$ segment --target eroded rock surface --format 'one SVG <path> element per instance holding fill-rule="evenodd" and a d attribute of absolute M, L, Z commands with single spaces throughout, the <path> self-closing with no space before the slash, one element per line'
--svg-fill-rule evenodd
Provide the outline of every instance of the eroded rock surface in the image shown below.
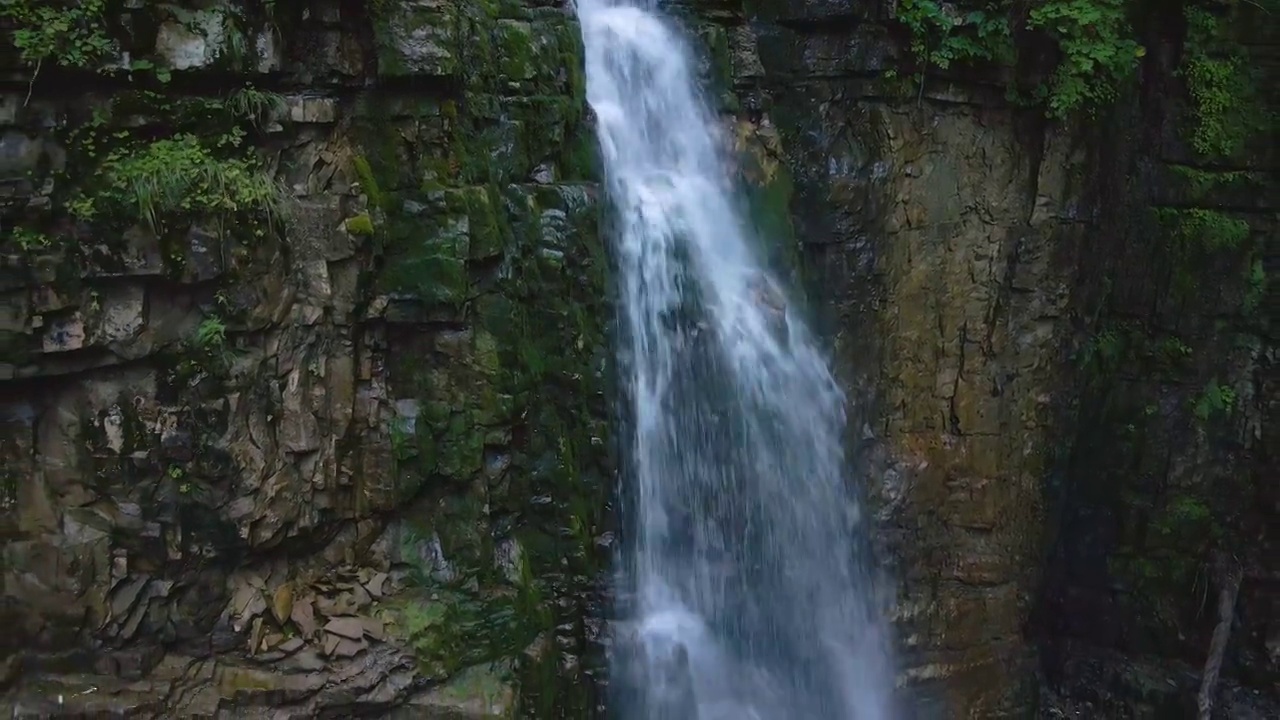
<path fill-rule="evenodd" d="M 134 74 L 43 65 L 38 76 L 6 55 L 5 114 L 1 169 L 6 232 L 17 222 L 46 231 L 6 240 L 2 274 L 4 358 L 0 358 L 0 510 L 4 682 L 18 718 L 116 711 L 131 717 L 348 717 L 410 704 L 431 716 L 477 718 L 587 713 L 594 666 L 591 616 L 609 477 L 604 395 L 606 295 L 590 132 L 585 124 L 578 30 L 566 8 L 549 3 L 277 3 L 185 6 L 134 3 L 102 23 L 111 40 L 103 67 L 132 67 Z M 66 224 L 66 194 L 96 173 L 134 182 L 78 136 L 91 121 L 113 132 L 172 137 L 208 122 L 209 143 L 235 126 L 283 188 L 279 211 L 285 227 L 177 215 Z M 106 97 L 94 85 L 124 88 Z"/>
<path fill-rule="evenodd" d="M 900 641 L 904 695 L 920 717 L 1066 717 L 1071 711 L 1118 717 L 1169 717 L 1192 708 L 1212 629 L 1216 554 L 1232 553 L 1245 572 L 1217 712 L 1265 713 L 1280 705 L 1273 637 L 1275 499 L 1270 435 L 1275 349 L 1257 289 L 1277 208 L 1274 145 L 1258 135 L 1238 156 L 1207 163 L 1188 146 L 1191 112 L 1179 75 L 1186 37 L 1166 12 L 1134 19 L 1146 53 L 1140 88 L 1121 95 L 1117 111 L 1092 122 L 1049 122 L 1038 109 L 1011 105 L 1003 91 L 1012 78 L 988 68 L 959 68 L 903 83 L 914 63 L 893 3 L 679 2 L 705 41 L 709 79 L 736 125 L 771 137 L 760 155 L 787 179 L 778 192 L 795 223 L 769 228 L 780 258 L 796 238 L 803 273 L 851 398 L 850 446 L 876 515 L 873 535 L 896 583 L 893 614 Z M 1274 85 L 1275 34 L 1246 9 L 1232 27 L 1263 87 Z M 1232 223 L 1235 248 L 1187 252 L 1188 232 L 1213 245 L 1203 218 Z"/>

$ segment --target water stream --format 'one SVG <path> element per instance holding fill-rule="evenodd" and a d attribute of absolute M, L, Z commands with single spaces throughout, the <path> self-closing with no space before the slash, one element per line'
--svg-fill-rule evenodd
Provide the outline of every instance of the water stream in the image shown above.
<path fill-rule="evenodd" d="M 887 720 L 891 717 L 892 665 L 859 535 L 862 522 L 842 451 L 845 399 L 818 344 L 788 301 L 785 288 L 759 259 L 759 245 L 731 181 L 719 122 L 700 94 L 695 64 L 678 28 L 654 7 L 607 0 L 577 0 L 585 43 L 588 100 L 598 119 L 599 140 L 612 207 L 622 329 L 618 357 L 628 408 L 628 527 L 618 568 L 623 620 L 611 675 L 613 716 L 627 720 Z"/>

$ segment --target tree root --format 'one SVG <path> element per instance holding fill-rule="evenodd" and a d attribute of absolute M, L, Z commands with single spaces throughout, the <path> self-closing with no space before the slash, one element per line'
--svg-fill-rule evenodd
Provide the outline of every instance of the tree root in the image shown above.
<path fill-rule="evenodd" d="M 1203 672 L 1197 702 L 1198 720 L 1211 720 L 1213 701 L 1230 632 L 1237 598 L 1242 578 L 1242 570 L 1238 562 L 1223 558 L 1218 561 L 1217 573 L 1219 589 L 1218 602 L 1218 621 L 1212 636 Z"/>

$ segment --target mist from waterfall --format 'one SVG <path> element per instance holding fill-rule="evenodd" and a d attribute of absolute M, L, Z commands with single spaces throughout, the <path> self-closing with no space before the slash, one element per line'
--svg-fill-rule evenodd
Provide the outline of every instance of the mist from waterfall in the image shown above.
<path fill-rule="evenodd" d="M 588 100 L 595 113 L 610 202 L 618 273 L 621 328 L 617 359 L 627 405 L 625 534 L 618 570 L 621 620 L 611 674 L 611 715 L 628 720 L 888 720 L 892 717 L 893 665 L 861 533 L 867 528 L 850 483 L 842 445 L 845 400 L 825 357 L 774 274 L 764 266 L 732 180 L 718 119 L 700 94 L 695 64 L 678 28 L 655 8 L 605 0 L 577 0 L 585 44 Z"/>

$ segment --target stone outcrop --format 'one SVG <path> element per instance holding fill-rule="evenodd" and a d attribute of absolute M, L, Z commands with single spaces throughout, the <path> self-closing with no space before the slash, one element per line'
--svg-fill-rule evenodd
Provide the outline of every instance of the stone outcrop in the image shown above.
<path fill-rule="evenodd" d="M 0 114 L 4 228 L 0 441 L 4 680 L 18 716 L 107 711 L 159 717 L 347 717 L 404 704 L 447 717 L 582 715 L 592 704 L 592 602 L 610 473 L 604 396 L 606 293 L 590 130 L 585 125 L 579 37 L 572 15 L 556 4 L 337 2 L 181 6 L 132 5 L 101 19 L 110 52 L 84 69 L 23 65 L 9 46 Z M 67 196 L 76 191 L 113 197 L 86 178 L 107 177 L 131 189 L 165 169 L 127 167 L 84 139 L 86 128 L 102 128 L 105 143 L 196 135 L 137 155 L 172 164 L 235 144 L 253 148 L 247 165 L 216 165 L 275 176 L 279 222 L 236 205 L 224 214 L 77 218 Z M 213 200 L 232 204 L 241 174 L 187 191 L 225 191 Z"/>

